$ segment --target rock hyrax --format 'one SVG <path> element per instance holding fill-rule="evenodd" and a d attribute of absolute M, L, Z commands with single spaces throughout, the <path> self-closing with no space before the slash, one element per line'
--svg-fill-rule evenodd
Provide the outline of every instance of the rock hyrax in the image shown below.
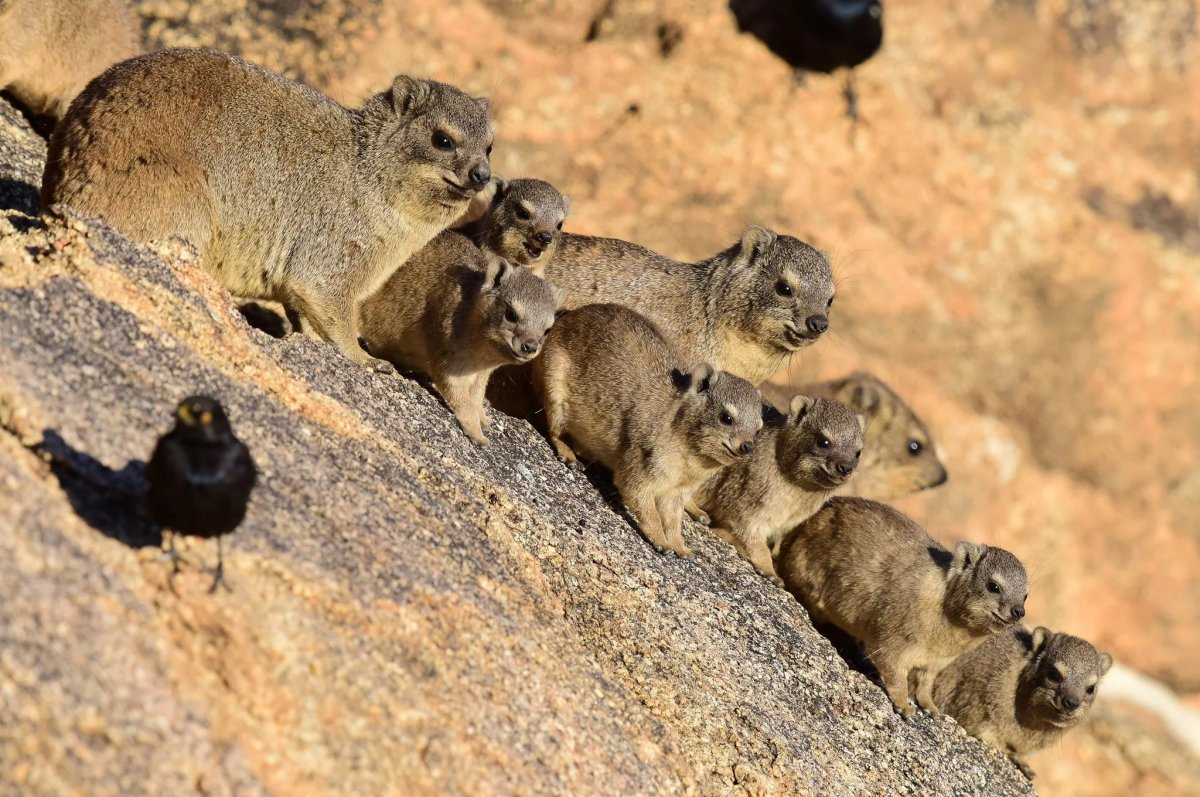
<path fill-rule="evenodd" d="M 660 550 L 669 548 L 682 556 L 690 555 L 681 533 L 684 504 L 695 489 L 716 470 L 754 452 L 754 437 L 762 426 L 760 393 L 749 382 L 703 364 L 693 365 L 682 359 L 654 324 L 626 307 L 610 305 L 591 305 L 566 313 L 550 333 L 542 356 L 533 362 L 533 383 L 543 406 L 551 442 L 562 460 L 574 463 L 576 454 L 610 468 L 617 488 L 648 539 Z"/>
<path fill-rule="evenodd" d="M 456 415 L 466 432 L 480 444 L 488 443 L 483 431 L 489 424 L 483 403 L 490 373 L 502 365 L 527 362 L 538 355 L 564 294 L 527 270 L 479 249 L 461 234 L 445 231 L 413 256 L 409 264 L 392 275 L 380 291 L 361 306 L 362 331 L 369 351 L 403 370 L 426 374 Z"/>
<path fill-rule="evenodd" d="M 934 716 L 938 711 L 931 692 L 938 673 L 954 659 L 992 634 L 1022 619 L 1028 590 L 1026 571 L 1018 559 L 1004 549 L 959 541 L 951 553 L 906 516 L 885 504 L 857 498 L 836 497 L 785 538 L 777 563 L 786 587 L 805 605 L 815 623 L 829 622 L 862 642 L 881 676 L 886 691 L 902 714 L 909 716 L 909 676 L 916 676 L 916 701 Z"/>
<path fill-rule="evenodd" d="M 867 418 L 862 458 L 853 477 L 842 494 L 882 500 L 896 498 L 943 484 L 949 478 L 946 469 L 938 457 L 932 435 L 921 420 L 894 391 L 871 373 L 857 372 L 843 378 L 791 388 L 770 384 L 761 387 L 767 400 L 780 407 L 786 406 L 794 395 L 825 396 L 843 402 Z"/>
<path fill-rule="evenodd" d="M 494 177 L 495 190 L 489 207 L 481 219 L 460 229 L 482 248 L 496 254 L 514 264 L 524 266 L 539 276 L 544 276 L 547 263 L 552 259 L 557 248 L 564 222 L 570 210 L 570 200 L 547 182 L 534 179 L 505 180 Z"/>
<path fill-rule="evenodd" d="M 714 475 L 696 494 L 695 503 L 707 515 L 700 520 L 711 523 L 714 533 L 734 545 L 760 573 L 778 582 L 770 551 L 784 534 L 817 511 L 850 478 L 862 451 L 864 420 L 839 401 L 798 395 L 793 398 L 787 418 L 765 427 L 754 453 Z"/>
<path fill-rule="evenodd" d="M 372 360 L 357 344 L 357 304 L 376 292 L 401 264 L 464 213 L 474 195 L 490 181 L 491 124 L 486 100 L 471 97 L 451 86 L 402 75 L 358 110 L 348 110 L 317 92 L 241 59 L 211 50 L 168 49 L 122 62 L 95 79 L 77 99 L 51 139 L 42 191 L 44 210 L 59 202 L 105 220 L 139 241 L 179 235 L 199 247 L 207 269 L 235 296 L 281 301 L 301 331 L 331 342 L 358 363 Z"/>
<path fill-rule="evenodd" d="M 568 291 L 568 308 L 596 302 L 614 302 L 635 309 L 656 324 L 689 360 L 709 363 L 758 385 L 776 373 L 793 352 L 816 341 L 827 330 L 835 290 L 830 265 L 824 255 L 798 239 L 751 226 L 733 246 L 701 263 L 687 264 L 672 260 L 632 243 L 611 239 L 565 234 L 547 270 L 548 279 Z"/>
<path fill-rule="evenodd" d="M 996 634 L 958 658 L 938 675 L 933 692 L 935 703 L 972 735 L 1006 752 L 1030 779 L 1034 774 L 1020 757 L 1058 741 L 1063 734 L 1083 721 L 1094 702 L 1099 682 L 1112 665 L 1112 658 L 1080 638 L 1038 627 L 1031 633 L 1022 627 Z"/>
<path fill-rule="evenodd" d="M 114 63 L 135 56 L 140 50 L 139 35 L 131 13 L 123 0 L 0 0 L 0 90 L 6 90 L 35 118 L 42 117 L 51 123 L 47 129 L 64 116 L 70 103 L 90 80 Z"/>

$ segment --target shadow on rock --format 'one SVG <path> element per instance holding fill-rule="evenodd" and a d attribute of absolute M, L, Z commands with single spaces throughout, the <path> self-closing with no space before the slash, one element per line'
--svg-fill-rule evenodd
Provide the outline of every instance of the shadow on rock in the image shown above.
<path fill-rule="evenodd" d="M 16 210 L 35 217 L 39 210 L 39 190 L 37 186 L 23 181 L 7 177 L 0 177 L 0 210 Z"/>
<path fill-rule="evenodd" d="M 102 534 L 132 548 L 161 547 L 163 538 L 162 529 L 142 512 L 142 507 L 146 488 L 145 463 L 139 460 L 131 461 L 118 471 L 111 469 L 89 455 L 73 448 L 54 430 L 45 430 L 39 450 L 49 456 L 51 469 L 77 515 Z"/>

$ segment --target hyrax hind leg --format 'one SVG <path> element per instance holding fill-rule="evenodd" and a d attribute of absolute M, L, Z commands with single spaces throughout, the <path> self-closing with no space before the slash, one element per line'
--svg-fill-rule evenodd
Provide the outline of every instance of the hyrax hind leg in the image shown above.
<path fill-rule="evenodd" d="M 349 298 L 324 295 L 315 289 L 302 289 L 292 288 L 287 304 L 289 318 L 295 328 L 303 334 L 333 344 L 354 362 L 371 366 L 382 372 L 389 373 L 394 372 L 393 366 L 386 361 L 373 357 L 363 350 L 358 341 L 357 324 L 358 309 Z"/>
<path fill-rule="evenodd" d="M 659 551 L 672 550 L 681 556 L 688 557 L 692 553 L 682 543 L 682 538 L 674 539 L 669 538 L 658 508 L 658 497 L 646 474 L 622 463 L 614 473 L 614 482 L 625 504 L 634 516 L 643 533 Z"/>
<path fill-rule="evenodd" d="M 471 374 L 466 376 L 446 376 L 438 378 L 435 384 L 442 397 L 455 413 L 465 432 L 479 444 L 485 445 L 489 442 L 483 431 L 486 421 L 486 411 L 484 407 L 484 396 L 487 380 L 487 374 Z"/>
<path fill-rule="evenodd" d="M 771 553 L 766 541 L 760 536 L 752 534 L 738 534 L 729 529 L 719 528 L 713 531 L 722 539 L 734 546 L 742 556 L 748 560 L 760 574 L 770 579 L 776 583 L 782 585 L 782 580 L 775 571 Z"/>

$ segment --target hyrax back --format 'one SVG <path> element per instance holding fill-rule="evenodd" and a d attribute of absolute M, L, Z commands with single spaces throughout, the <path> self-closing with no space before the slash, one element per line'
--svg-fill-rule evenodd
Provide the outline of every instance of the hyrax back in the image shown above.
<path fill-rule="evenodd" d="M 570 210 L 570 200 L 547 182 L 526 178 L 507 180 L 493 178 L 495 188 L 490 205 L 481 219 L 459 229 L 483 249 L 491 252 L 514 264 L 524 266 L 539 276 L 544 276 L 547 263 L 552 259 L 557 248 L 564 222 Z"/>
<path fill-rule="evenodd" d="M 707 515 L 715 533 L 735 546 L 761 574 L 778 581 L 770 550 L 785 533 L 817 511 L 851 477 L 863 447 L 863 418 L 838 401 L 797 395 L 793 399 L 786 420 L 768 425 L 761 435 L 754 453 L 714 475 L 697 493 L 696 503 Z"/>
<path fill-rule="evenodd" d="M 826 329 L 835 290 L 830 265 L 824 255 L 798 239 L 752 226 L 728 249 L 699 264 L 680 263 L 625 241 L 566 234 L 547 268 L 548 279 L 568 292 L 568 308 L 595 302 L 619 303 L 642 313 L 676 343 L 684 357 L 707 362 L 759 385 L 779 370 L 792 353 L 815 342 Z"/>
<path fill-rule="evenodd" d="M 648 539 L 660 550 L 668 548 L 683 556 L 691 555 L 681 534 L 683 507 L 693 490 L 718 469 L 754 451 L 754 437 L 762 426 L 760 393 L 743 379 L 683 360 L 655 325 L 635 312 L 619 305 L 590 305 L 566 313 L 550 333 L 542 357 L 533 363 L 534 385 L 542 404 L 552 444 L 563 461 L 574 462 L 577 453 L 610 469 L 619 492 Z"/>
<path fill-rule="evenodd" d="M 1008 753 L 1029 778 L 1033 773 L 1020 757 L 1057 742 L 1063 734 L 1083 721 L 1095 700 L 1098 684 L 1113 662 L 1110 655 L 1102 653 L 1083 639 L 1039 627 L 1031 632 L 1019 627 L 994 635 L 961 656 L 938 675 L 933 692 L 935 703 L 972 735 Z"/>
<path fill-rule="evenodd" d="M 479 249 L 459 233 L 443 232 L 412 257 L 408 266 L 394 273 L 379 292 L 361 306 L 363 336 L 371 353 L 404 370 L 427 374 L 470 436 L 481 444 L 488 442 L 482 430 L 489 425 L 483 402 L 490 373 L 502 365 L 528 362 L 539 354 L 564 294 L 527 270 Z"/>
<path fill-rule="evenodd" d="M 358 363 L 371 360 L 357 345 L 356 304 L 378 290 L 395 269 L 465 211 L 473 196 L 491 179 L 488 158 L 492 137 L 487 100 L 473 98 L 448 85 L 399 75 L 389 89 L 369 99 L 361 109 L 349 110 L 317 92 L 236 57 L 210 50 L 168 49 L 117 64 L 88 85 L 52 137 L 42 189 L 43 209 L 60 202 L 107 221 L 139 241 L 179 235 L 199 247 L 206 267 L 233 295 L 281 301 L 305 333 L 330 341 Z"/>
<path fill-rule="evenodd" d="M 135 56 L 140 50 L 139 35 L 131 13 L 123 0 L 0 0 L 0 90 L 7 90 L 33 117 L 45 117 L 54 123 L 65 115 L 70 103 L 90 80 L 114 63 Z"/>
<path fill-rule="evenodd" d="M 764 397 L 777 406 L 785 406 L 795 394 L 829 397 L 842 402 L 867 418 L 862 459 L 843 494 L 883 500 L 899 497 L 944 484 L 948 475 L 945 467 L 938 457 L 932 435 L 922 421 L 893 390 L 871 373 L 857 372 L 843 378 L 791 388 L 771 384 L 763 386 Z"/>
<path fill-rule="evenodd" d="M 899 710 L 907 717 L 912 710 L 908 703 L 910 674 L 917 676 L 917 702 L 933 715 L 938 712 L 931 693 L 935 677 L 951 660 L 1023 617 L 1028 585 L 1025 569 L 1013 554 L 999 548 L 960 542 L 951 553 L 902 513 L 886 505 L 865 499 L 836 497 L 784 539 L 777 564 L 786 587 L 804 604 L 815 622 L 829 622 L 861 641 L 883 680 L 884 687 Z"/>

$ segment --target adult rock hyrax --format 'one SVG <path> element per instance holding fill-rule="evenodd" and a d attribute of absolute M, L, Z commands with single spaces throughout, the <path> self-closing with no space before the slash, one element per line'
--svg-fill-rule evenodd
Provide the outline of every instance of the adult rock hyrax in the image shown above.
<path fill-rule="evenodd" d="M 523 178 L 510 180 L 493 178 L 495 187 L 489 207 L 479 220 L 459 229 L 483 249 L 494 253 L 514 264 L 524 266 L 538 276 L 544 276 L 546 265 L 554 256 L 570 206 L 569 199 L 548 183 L 541 180 Z"/>
<path fill-rule="evenodd" d="M 767 426 L 760 436 L 754 453 L 717 473 L 696 492 L 695 503 L 706 515 L 701 521 L 711 523 L 714 533 L 732 544 L 761 574 L 778 581 L 772 560 L 771 549 L 785 533 L 817 511 L 850 478 L 862 451 L 864 420 L 845 405 L 832 399 L 797 396 L 792 400 L 787 418 Z"/>
<path fill-rule="evenodd" d="M 1112 658 L 1080 638 L 1038 627 L 1031 632 L 1019 627 L 993 636 L 958 658 L 938 675 L 933 692 L 935 703 L 972 735 L 1006 752 L 1028 778 L 1034 774 L 1021 757 L 1058 741 L 1066 732 L 1083 721 L 1094 702 L 1100 680 L 1112 665 Z"/>
<path fill-rule="evenodd" d="M 36 120 L 49 122 L 37 127 L 48 129 L 66 114 L 69 105 L 90 80 L 114 63 L 135 56 L 140 50 L 139 35 L 131 13 L 123 0 L 0 0 L 0 90 L 6 90 Z"/>
<path fill-rule="evenodd" d="M 681 358 L 658 328 L 639 314 L 617 304 L 589 305 L 566 313 L 550 332 L 543 354 L 532 365 L 534 386 L 541 401 L 552 444 L 562 460 L 575 463 L 576 454 L 609 468 L 622 498 L 652 545 L 690 556 L 681 532 L 683 508 L 692 491 L 716 470 L 752 453 L 761 425 L 761 395 L 748 381 Z"/>
<path fill-rule="evenodd" d="M 903 514 L 885 504 L 858 498 L 835 497 L 785 538 L 776 564 L 786 586 L 806 607 L 815 623 L 830 623 L 862 642 L 881 676 L 885 690 L 903 715 L 910 716 L 909 677 L 916 677 L 916 701 L 934 716 L 939 712 L 931 692 L 937 675 L 945 666 L 992 634 L 1022 619 L 1028 590 L 1027 572 L 1016 557 L 1004 549 L 960 541 L 951 553 Z"/>
<path fill-rule="evenodd" d="M 369 351 L 403 370 L 426 374 L 457 416 L 465 431 L 480 444 L 488 443 L 483 430 L 489 425 L 483 401 L 490 373 L 502 365 L 527 362 L 538 355 L 564 294 L 523 268 L 513 266 L 493 254 L 485 254 L 461 234 L 445 231 L 414 255 L 409 264 L 392 275 L 380 291 L 361 306 L 362 333 Z"/>
<path fill-rule="evenodd" d="M 612 239 L 565 234 L 547 270 L 548 279 L 568 292 L 568 308 L 601 301 L 623 304 L 645 315 L 674 341 L 683 356 L 738 375 L 758 385 L 776 373 L 794 351 L 814 343 L 826 331 L 835 290 L 830 264 L 824 255 L 797 239 L 751 225 L 733 246 L 698 264 L 681 263 L 631 243 Z"/>
<path fill-rule="evenodd" d="M 299 330 L 332 343 L 357 362 L 372 362 L 358 344 L 356 305 L 377 291 L 397 267 L 465 212 L 473 196 L 489 182 L 492 133 L 487 100 L 470 97 L 452 86 L 402 75 L 357 110 L 346 109 L 317 92 L 234 56 L 204 49 L 168 49 L 117 64 L 88 84 L 52 137 L 42 189 L 43 209 L 60 202 L 105 220 L 139 241 L 179 235 L 199 247 L 206 268 L 236 296 L 280 301 Z"/>
<path fill-rule="evenodd" d="M 775 406 L 785 407 L 794 395 L 825 396 L 842 402 L 867 418 L 862 457 L 850 482 L 842 493 L 879 500 L 892 499 L 941 485 L 949 478 L 946 469 L 938 457 L 931 433 L 922 421 L 893 390 L 873 374 L 857 372 L 842 378 L 792 388 L 773 384 L 762 385 L 764 397 Z"/>

